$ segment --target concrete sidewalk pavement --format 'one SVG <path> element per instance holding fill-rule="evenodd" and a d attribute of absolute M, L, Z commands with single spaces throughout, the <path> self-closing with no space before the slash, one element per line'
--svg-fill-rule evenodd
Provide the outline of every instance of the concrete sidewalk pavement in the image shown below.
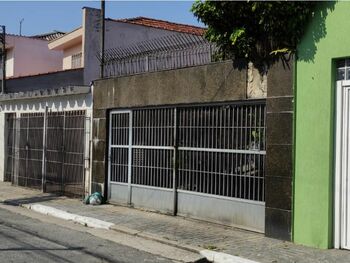
<path fill-rule="evenodd" d="M 214 258 L 214 262 L 248 262 L 247 260 L 270 263 L 283 262 L 350 262 L 350 252 L 341 250 L 322 250 L 309 248 L 291 243 L 265 237 L 261 234 L 201 221 L 159 214 L 126 207 L 110 205 L 92 206 L 84 205 L 81 200 L 59 197 L 33 190 L 12 186 L 7 183 L 0 183 L 0 200 L 4 203 L 18 205 L 35 210 L 42 213 L 51 213 L 51 215 L 64 214 L 67 220 L 78 218 L 78 222 L 82 224 L 96 223 L 95 228 L 101 221 L 103 228 L 153 240 L 187 250 L 200 253 L 209 259 Z"/>

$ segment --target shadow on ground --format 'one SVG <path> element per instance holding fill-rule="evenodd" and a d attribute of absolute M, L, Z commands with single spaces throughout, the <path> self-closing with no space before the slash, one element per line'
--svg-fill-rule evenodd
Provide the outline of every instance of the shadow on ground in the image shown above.
<path fill-rule="evenodd" d="M 39 196 L 29 197 L 17 199 L 8 199 L 1 202 L 2 203 L 8 205 L 16 206 L 20 206 L 26 204 L 30 204 L 44 202 L 48 201 L 55 200 L 60 197 L 60 196 L 53 194 L 49 194 L 51 195 Z"/>

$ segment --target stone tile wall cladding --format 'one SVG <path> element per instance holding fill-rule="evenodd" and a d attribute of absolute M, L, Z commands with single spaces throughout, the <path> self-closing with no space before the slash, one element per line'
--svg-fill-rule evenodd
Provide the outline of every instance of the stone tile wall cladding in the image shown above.
<path fill-rule="evenodd" d="M 267 127 L 266 150 L 266 171 L 265 190 L 266 196 L 265 207 L 265 232 L 266 236 L 287 240 L 291 240 L 292 226 L 292 188 L 293 166 L 293 130 L 294 108 L 293 73 L 294 62 L 293 59 L 287 64 L 281 62 L 276 64 L 270 68 L 267 79 L 267 119 L 266 123 Z"/>
<path fill-rule="evenodd" d="M 93 101 L 93 141 L 92 154 L 93 158 L 92 167 L 92 191 L 100 191 L 105 192 L 106 188 L 105 182 L 107 175 L 107 143 L 108 133 L 107 117 L 110 109 L 117 109 L 150 106 L 172 105 L 196 103 L 228 102 L 247 99 L 247 82 L 251 82 L 247 69 L 239 70 L 234 68 L 232 62 L 228 61 L 201 66 L 122 77 L 94 81 Z M 266 233 L 270 236 L 286 239 L 290 239 L 290 231 L 291 213 L 290 209 L 291 191 L 286 195 L 280 186 L 291 185 L 291 176 L 281 177 L 281 173 L 286 169 L 285 164 L 278 166 L 281 162 L 277 159 L 291 157 L 291 143 L 286 147 L 279 137 L 281 133 L 276 129 L 293 128 L 292 115 L 278 113 L 283 110 L 285 99 L 289 104 L 292 98 L 274 99 L 286 89 L 292 91 L 291 87 L 283 88 L 291 83 L 285 80 L 292 79 L 290 71 L 283 68 L 281 64 L 277 64 L 269 73 L 267 77 L 269 85 L 277 85 L 271 89 L 273 93 L 269 94 L 272 98 L 267 100 L 267 108 L 277 113 L 268 113 L 267 123 L 276 127 L 269 132 L 268 127 L 267 156 L 271 155 L 273 162 L 267 166 L 267 173 L 270 177 L 266 184 L 272 184 L 264 187 L 275 192 L 271 196 L 267 192 L 266 225 Z M 257 82 L 265 84 L 267 80 L 263 79 Z M 274 224 L 278 225 L 275 232 Z M 270 74 L 274 76 L 269 80 Z M 287 123 L 280 126 L 283 121 Z M 289 206 L 283 206 L 289 202 Z M 273 143 L 270 148 L 269 142 Z M 292 106 L 287 107 L 288 111 Z M 284 181 L 289 180 L 289 184 Z M 283 138 L 287 138 L 284 134 Z"/>

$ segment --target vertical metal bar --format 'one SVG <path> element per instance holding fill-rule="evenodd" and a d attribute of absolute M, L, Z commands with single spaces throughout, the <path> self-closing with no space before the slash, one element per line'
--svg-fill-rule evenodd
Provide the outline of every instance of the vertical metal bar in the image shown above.
<path fill-rule="evenodd" d="M 204 129 L 203 125 L 204 118 L 203 113 L 204 109 L 203 107 L 199 109 L 199 137 L 200 141 L 199 143 L 199 147 L 204 148 L 204 140 L 205 136 L 204 133 Z M 205 192 L 204 187 L 204 182 L 203 178 L 204 174 L 202 173 L 203 169 L 203 165 L 204 165 L 202 161 L 206 153 L 200 152 L 199 159 L 199 164 L 198 162 L 199 168 L 199 191 L 201 192 Z"/>
<path fill-rule="evenodd" d="M 26 161 L 25 168 L 25 185 L 27 188 L 28 184 L 28 174 L 29 170 L 28 167 L 29 151 L 29 134 L 30 126 L 29 128 L 30 119 L 30 115 L 28 115 L 27 118 L 26 136 L 26 143 L 25 147 L 26 153 L 26 157 L 25 163 Z"/>
<path fill-rule="evenodd" d="M 64 178 L 65 160 L 65 148 L 64 146 L 66 134 L 66 115 L 63 111 L 63 119 L 62 136 L 61 154 L 62 159 L 61 162 L 61 192 L 64 193 L 65 186 L 64 183 Z M 57 119 L 59 116 L 60 115 L 57 115 Z M 85 146 L 85 143 L 84 144 Z"/>
<path fill-rule="evenodd" d="M 216 113 L 215 122 L 216 126 L 215 124 L 215 146 L 212 147 L 217 148 L 218 148 L 218 133 L 219 133 L 218 129 L 220 124 L 219 123 L 219 114 L 217 106 L 215 109 Z"/>
<path fill-rule="evenodd" d="M 260 184 L 261 180 L 260 173 L 261 159 L 260 157 L 262 156 L 259 156 L 258 169 L 258 189 L 257 194 L 259 201 L 262 201 L 262 198 L 260 196 L 260 186 L 261 188 Z M 259 117 L 258 119 L 259 134 L 261 130 L 261 104 L 259 107 Z"/>
<path fill-rule="evenodd" d="M 245 169 L 244 174 L 244 179 L 243 184 L 244 182 L 243 191 L 243 195 L 245 199 L 247 194 L 246 192 L 247 176 L 248 163 L 247 162 L 247 156 L 249 156 L 248 154 L 244 154 L 244 165 Z M 248 126 L 248 106 L 245 106 L 245 140 L 245 146 L 244 150 L 247 150 Z"/>
<path fill-rule="evenodd" d="M 252 185 L 251 183 L 252 177 L 251 178 L 252 173 L 251 168 L 252 158 L 251 160 L 252 155 L 250 153 L 249 155 L 248 164 L 249 168 L 248 173 L 248 195 L 250 200 L 251 198 L 251 191 Z M 252 106 L 249 106 L 250 115 L 249 126 L 249 147 L 250 149 L 254 147 L 253 145 L 252 147 Z"/>
<path fill-rule="evenodd" d="M 173 134 L 174 138 L 173 137 L 174 142 L 173 163 L 173 183 L 172 181 L 173 187 L 173 215 L 175 216 L 177 213 L 177 203 L 178 205 L 177 198 L 177 182 L 178 168 L 177 157 L 178 151 L 177 132 L 177 108 L 175 108 L 174 111 L 174 130 Z"/>
<path fill-rule="evenodd" d="M 47 148 L 46 143 L 47 125 L 47 118 L 48 108 L 46 105 L 44 115 L 43 135 L 43 146 L 42 163 L 42 191 L 45 192 L 46 192 L 46 146 Z"/>
<path fill-rule="evenodd" d="M 265 155 L 263 155 L 263 183 L 264 181 L 263 186 L 263 188 L 262 193 L 263 191 L 262 201 L 265 201 L 265 186 L 264 188 L 265 182 Z M 266 105 L 263 105 L 264 111 L 264 120 L 263 124 L 264 130 L 264 150 L 266 150 L 265 138 L 266 132 Z"/>
<path fill-rule="evenodd" d="M 222 166 L 223 162 L 223 158 L 221 158 L 225 155 L 221 153 L 216 154 L 219 156 L 218 160 L 219 164 L 218 175 L 218 194 L 221 195 L 222 195 L 223 189 L 222 180 L 223 182 L 223 168 Z M 219 140 L 219 149 L 223 147 L 222 143 L 223 139 L 223 135 L 222 137 L 223 131 L 223 119 L 224 111 L 223 107 L 221 107 L 217 110 L 219 110 L 219 135 L 220 133 Z"/>
<path fill-rule="evenodd" d="M 130 111 L 129 114 L 129 136 L 128 141 L 129 139 L 128 148 L 128 205 L 131 205 L 132 194 L 131 191 L 132 191 L 131 187 L 132 165 L 132 113 L 134 112 Z"/>

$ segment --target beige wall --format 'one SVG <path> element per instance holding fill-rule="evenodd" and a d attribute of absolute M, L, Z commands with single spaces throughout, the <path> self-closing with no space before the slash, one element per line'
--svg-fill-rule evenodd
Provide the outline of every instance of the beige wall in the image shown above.
<path fill-rule="evenodd" d="M 12 48 L 8 50 L 7 49 L 6 60 L 6 77 L 10 77 L 14 76 L 14 53 Z"/>
<path fill-rule="evenodd" d="M 63 70 L 70 69 L 72 68 L 72 55 L 74 55 L 82 52 L 82 43 L 79 43 L 66 49 L 64 49 L 63 54 Z M 80 66 L 83 67 L 83 64 Z"/>

